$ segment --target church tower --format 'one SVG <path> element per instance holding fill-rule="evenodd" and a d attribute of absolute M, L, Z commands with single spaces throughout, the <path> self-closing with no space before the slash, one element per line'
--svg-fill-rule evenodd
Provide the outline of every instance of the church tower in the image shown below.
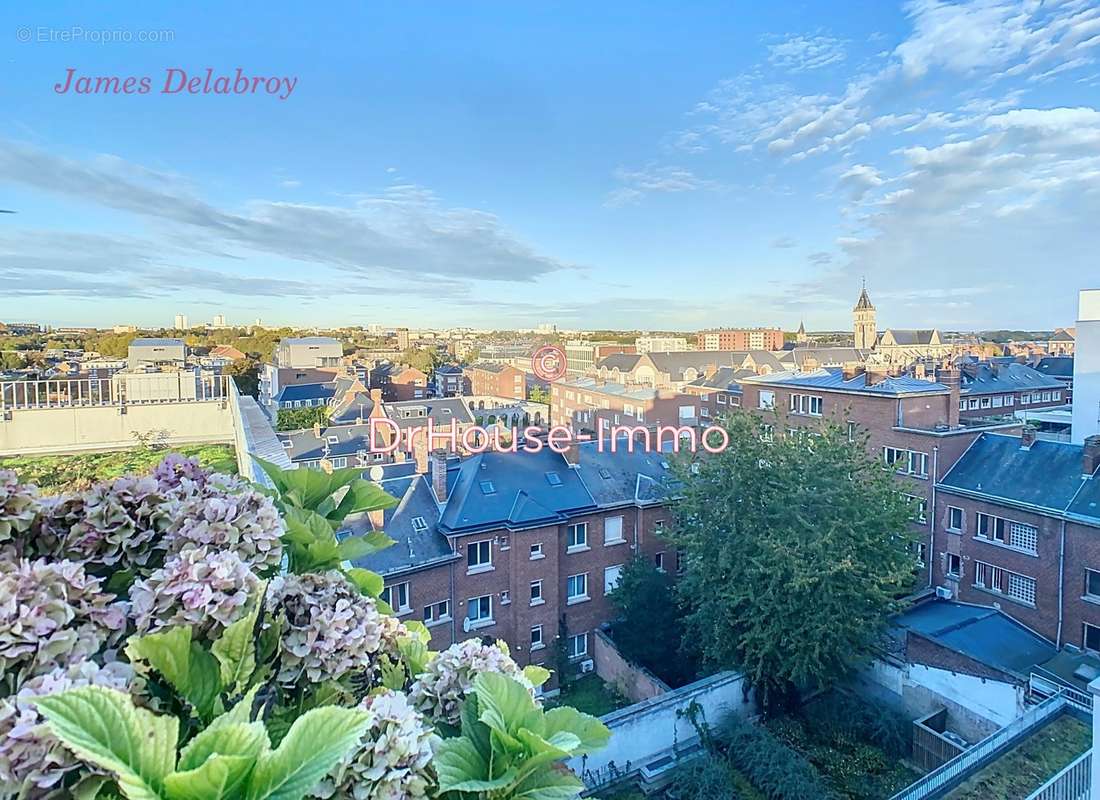
<path fill-rule="evenodd" d="M 804 322 L 800 322 L 798 330 L 796 334 L 796 343 L 801 344 L 808 343 L 809 339 L 804 326 Z"/>
<path fill-rule="evenodd" d="M 871 303 L 867 294 L 865 282 L 856 305 L 853 310 L 854 326 L 854 346 L 858 349 L 872 349 L 877 341 L 877 328 L 875 307 Z"/>

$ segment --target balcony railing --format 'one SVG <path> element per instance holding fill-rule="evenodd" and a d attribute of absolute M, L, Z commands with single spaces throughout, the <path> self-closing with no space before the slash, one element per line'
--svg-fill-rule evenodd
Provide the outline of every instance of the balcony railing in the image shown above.
<path fill-rule="evenodd" d="M 228 401 L 230 375 L 198 375 L 188 372 L 173 373 L 118 373 L 110 378 L 62 379 L 30 381 L 0 382 L 0 413 L 13 410 L 132 405 L 136 404 L 223 401 Z"/>
<path fill-rule="evenodd" d="M 1058 773 L 1039 789 L 1030 795 L 1025 800 L 1091 800 L 1091 758 L 1092 754 L 1091 749 L 1082 754 Z"/>

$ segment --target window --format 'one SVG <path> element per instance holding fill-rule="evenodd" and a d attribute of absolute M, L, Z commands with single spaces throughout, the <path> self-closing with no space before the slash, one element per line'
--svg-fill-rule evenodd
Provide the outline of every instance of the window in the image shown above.
<path fill-rule="evenodd" d="M 793 393 L 789 396 L 790 409 L 791 413 L 804 415 L 821 416 L 822 410 L 822 398 L 818 396 Z"/>
<path fill-rule="evenodd" d="M 530 560 L 536 560 L 544 558 L 543 547 L 542 543 L 536 543 L 531 545 L 530 546 Z"/>
<path fill-rule="evenodd" d="M 569 637 L 567 644 L 567 655 L 569 659 L 579 659 L 587 656 L 587 633 L 574 635 Z"/>
<path fill-rule="evenodd" d="M 976 536 L 1033 554 L 1037 554 L 1037 529 L 1033 526 L 1015 522 L 991 515 L 979 512 L 976 516 L 977 529 Z"/>
<path fill-rule="evenodd" d="M 886 446 L 884 450 L 884 459 L 887 465 L 892 466 L 898 473 L 911 475 L 919 477 L 927 477 L 927 465 L 928 457 L 926 453 Z"/>
<path fill-rule="evenodd" d="M 339 440 L 337 436 L 333 435 L 331 436 L 327 436 L 327 442 L 330 444 L 338 444 Z"/>
<path fill-rule="evenodd" d="M 545 646 L 543 640 L 543 625 L 536 625 L 531 627 L 531 644 L 530 649 L 533 650 L 541 649 Z"/>
<path fill-rule="evenodd" d="M 655 565 L 658 570 L 662 572 L 664 571 L 664 560 L 665 554 L 663 551 L 655 554 Z"/>
<path fill-rule="evenodd" d="M 991 398 L 987 397 L 983 397 L 980 402 L 980 406 L 982 409 L 986 409 L 990 408 L 991 404 Z"/>
<path fill-rule="evenodd" d="M 761 427 L 761 440 L 765 442 L 772 442 L 774 439 L 774 426 L 770 424 L 763 424 Z"/>
<path fill-rule="evenodd" d="M 1100 652 L 1100 627 L 1084 623 L 1083 626 L 1083 645 L 1085 649 L 1095 652 Z"/>
<path fill-rule="evenodd" d="M 335 468 L 342 468 L 346 467 L 347 460 L 346 457 L 338 457 L 332 459 L 332 466 Z"/>
<path fill-rule="evenodd" d="M 716 400 L 718 404 L 726 404 L 726 395 L 720 393 L 716 394 Z"/>
<path fill-rule="evenodd" d="M 469 599 L 467 603 L 467 612 L 466 616 L 472 626 L 484 626 L 492 624 L 492 595 L 486 595 Z"/>
<path fill-rule="evenodd" d="M 962 530 L 964 515 L 963 509 L 958 507 L 949 506 L 947 510 L 947 530 L 954 532 L 961 532 Z"/>
<path fill-rule="evenodd" d="M 542 580 L 537 580 L 530 583 L 530 606 L 539 605 L 545 602 L 543 597 L 542 588 Z"/>
<path fill-rule="evenodd" d="M 653 531 L 654 535 L 659 537 L 664 535 L 666 522 L 665 520 L 657 520 L 654 522 Z"/>
<path fill-rule="evenodd" d="M 509 605 L 511 601 L 510 598 L 510 591 L 505 590 L 500 593 L 501 605 Z"/>
<path fill-rule="evenodd" d="M 950 577 L 957 578 L 961 576 L 961 559 L 960 555 L 952 553 L 947 553 L 946 558 L 945 573 Z"/>
<path fill-rule="evenodd" d="M 587 549 L 587 523 L 577 523 L 567 526 L 567 552 L 574 550 Z"/>
<path fill-rule="evenodd" d="M 481 490 L 484 495 L 491 495 L 495 494 L 495 488 L 494 484 L 490 481 L 486 480 L 487 481 L 480 481 L 479 484 Z"/>
<path fill-rule="evenodd" d="M 431 624 L 446 621 L 450 619 L 450 601 L 447 599 L 424 607 L 424 620 L 425 624 Z"/>
<path fill-rule="evenodd" d="M 419 532 L 427 531 L 428 526 L 426 520 L 420 516 L 416 516 L 411 520 L 414 531 Z"/>
<path fill-rule="evenodd" d="M 552 486 L 562 486 L 562 481 L 561 476 L 555 471 L 550 471 L 545 473 L 546 481 Z"/>
<path fill-rule="evenodd" d="M 1085 594 L 1087 597 L 1100 599 L 1100 571 L 1089 569 L 1085 569 Z"/>
<path fill-rule="evenodd" d="M 381 595 L 381 599 L 391 607 L 395 612 L 402 613 L 411 610 L 409 602 L 409 585 L 407 581 L 402 583 L 396 584 L 384 588 Z"/>
<path fill-rule="evenodd" d="M 573 576 L 569 576 L 567 580 L 567 603 L 580 602 L 589 599 L 588 594 L 588 573 L 582 573 Z"/>
<path fill-rule="evenodd" d="M 775 391 L 761 390 L 759 393 L 759 408 L 770 410 L 775 408 Z"/>
<path fill-rule="evenodd" d="M 1001 594 L 1030 605 L 1035 605 L 1035 593 L 1036 583 L 1033 578 L 1027 577 L 984 562 L 975 562 L 974 586 Z"/>
<path fill-rule="evenodd" d="M 625 542 L 623 535 L 623 516 L 610 517 L 605 519 L 604 532 L 604 545 L 617 544 Z"/>
<path fill-rule="evenodd" d="M 623 568 L 622 564 L 605 568 L 604 573 L 604 595 L 608 594 L 615 589 L 619 582 Z"/>
<path fill-rule="evenodd" d="M 467 568 L 469 572 L 476 569 L 485 570 L 491 568 L 491 543 L 488 539 L 482 541 L 469 543 L 467 546 Z"/>
<path fill-rule="evenodd" d="M 913 510 L 914 514 L 914 521 L 921 524 L 927 523 L 927 499 L 923 497 L 914 495 L 905 495 Z"/>

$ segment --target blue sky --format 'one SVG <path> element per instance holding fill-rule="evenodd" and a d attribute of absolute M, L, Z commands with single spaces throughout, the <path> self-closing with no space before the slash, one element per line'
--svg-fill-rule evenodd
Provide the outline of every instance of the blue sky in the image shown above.
<path fill-rule="evenodd" d="M 726 3 L 332 3 L 321 13 L 282 3 L 238 3 L 203 12 L 176 4 L 6 4 L 0 14 L 6 80 L 0 85 L 0 206 L 20 213 L 0 216 L 0 316 L 63 324 L 168 324 L 177 311 L 198 322 L 223 312 L 231 322 L 512 326 L 695 328 L 716 325 L 846 327 L 863 276 L 884 326 L 1049 327 L 1073 323 L 1077 289 L 1100 281 L 1100 9 L 1092 0 L 940 2 Z M 238 66 L 246 76 L 297 78 L 291 96 L 161 93 L 168 69 L 233 76 Z M 76 76 L 150 78 L 147 95 L 57 93 L 70 68 Z M 92 31 L 110 31 L 114 41 L 93 41 Z"/>

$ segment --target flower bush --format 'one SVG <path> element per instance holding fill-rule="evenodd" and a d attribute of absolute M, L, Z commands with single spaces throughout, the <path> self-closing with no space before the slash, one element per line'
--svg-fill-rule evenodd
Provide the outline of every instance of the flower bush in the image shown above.
<path fill-rule="evenodd" d="M 566 707 L 544 712 L 535 690 L 550 674 L 539 667 L 519 668 L 503 643 L 464 642 L 432 654 L 424 625 L 399 621 L 381 599 L 382 577 L 346 563 L 392 544 L 381 532 L 336 538 L 347 516 L 392 505 L 392 499 L 353 470 L 281 472 L 268 465 L 276 491 L 270 494 L 238 479 L 209 473 L 190 460 L 171 454 L 146 477 L 120 477 L 68 495 L 39 500 L 34 488 L 0 471 L 0 799 L 127 798 L 132 800 L 350 798 L 354 800 L 575 797 L 582 785 L 560 762 L 603 745 L 608 731 L 596 720 Z"/>

